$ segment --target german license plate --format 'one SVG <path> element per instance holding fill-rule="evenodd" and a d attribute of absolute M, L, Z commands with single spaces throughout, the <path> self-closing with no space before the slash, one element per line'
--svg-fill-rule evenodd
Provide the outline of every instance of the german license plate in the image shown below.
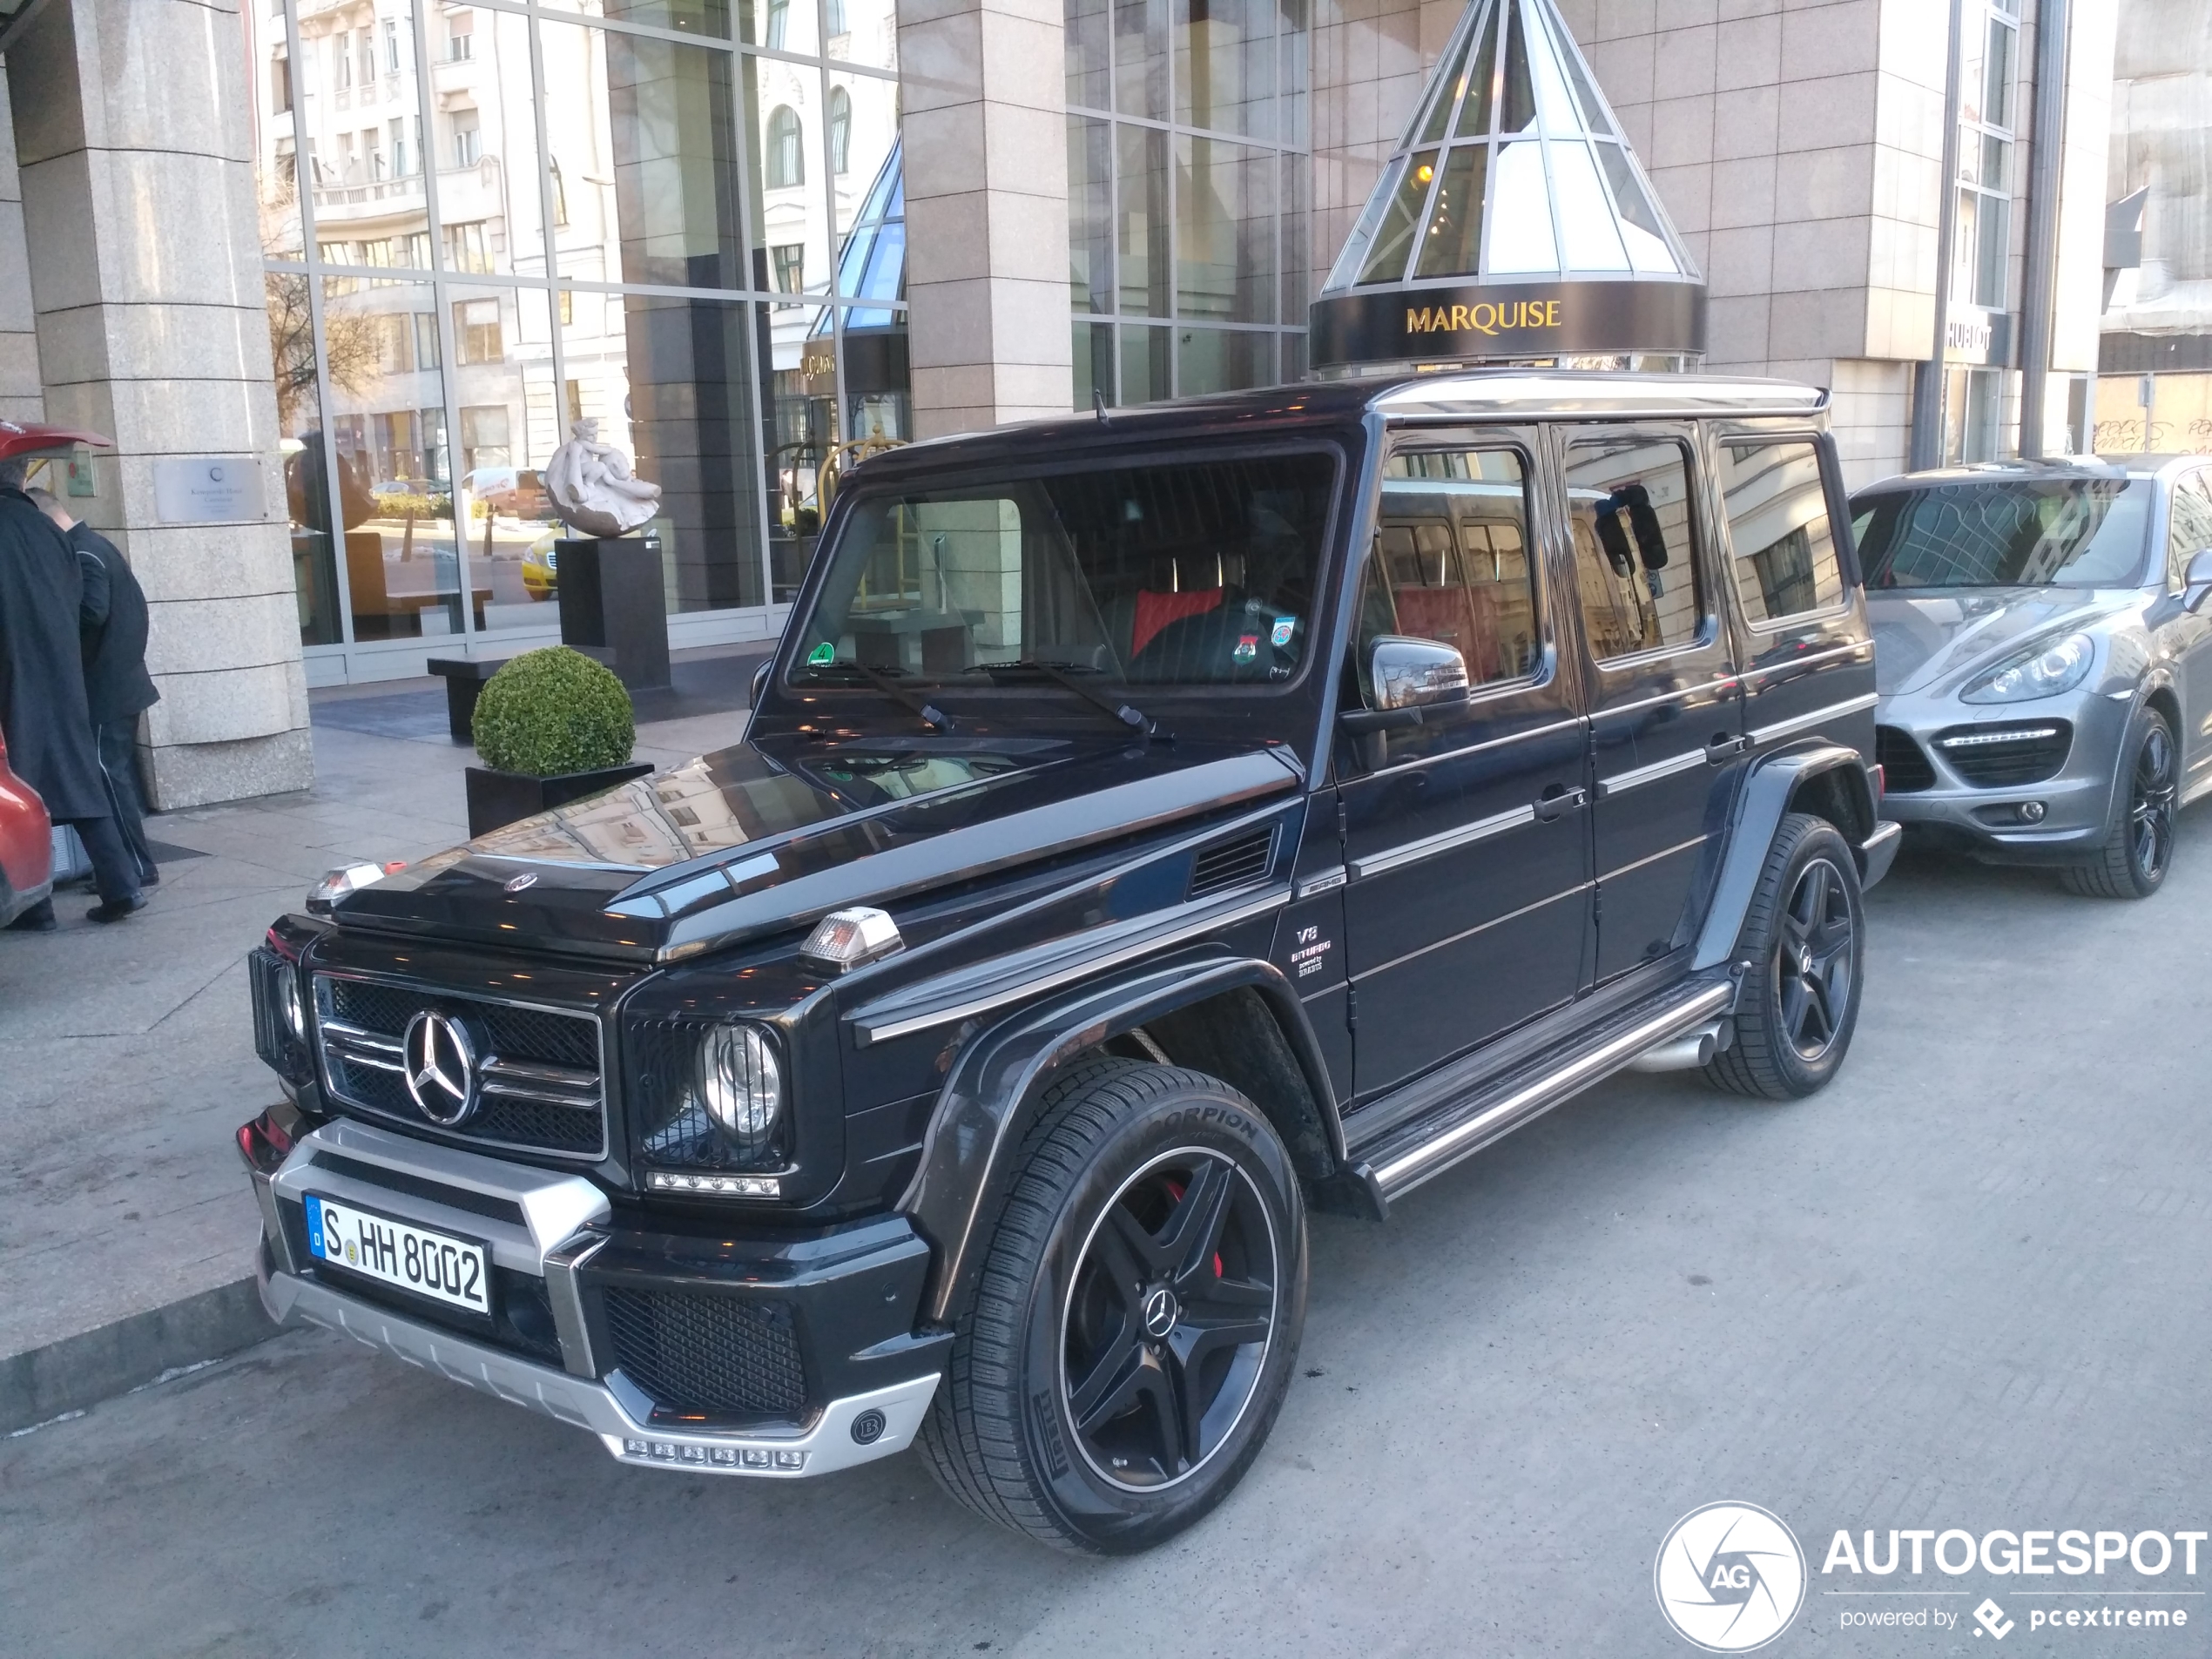
<path fill-rule="evenodd" d="M 489 1260 L 483 1244 L 310 1193 L 304 1198 L 310 1251 L 319 1259 L 477 1315 L 489 1316 Z"/>

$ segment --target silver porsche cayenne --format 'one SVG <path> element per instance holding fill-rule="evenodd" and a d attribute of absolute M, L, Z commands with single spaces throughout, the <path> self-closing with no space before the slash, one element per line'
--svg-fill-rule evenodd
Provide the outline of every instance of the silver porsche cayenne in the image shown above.
<path fill-rule="evenodd" d="M 1852 500 L 1854 526 L 1877 647 L 1878 750 L 1887 791 L 1885 812 L 1916 834 L 1988 860 L 2059 866 L 2074 891 L 2113 898 L 2148 897 L 2171 865 L 2176 810 L 2212 786 L 2212 456 L 2142 456 L 1976 466 L 1898 476 L 1863 489 Z"/>

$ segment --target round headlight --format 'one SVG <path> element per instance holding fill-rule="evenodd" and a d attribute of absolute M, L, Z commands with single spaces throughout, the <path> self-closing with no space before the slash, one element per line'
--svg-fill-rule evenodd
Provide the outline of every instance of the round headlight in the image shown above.
<path fill-rule="evenodd" d="M 711 1028 L 702 1039 L 699 1055 L 699 1093 L 709 1119 L 727 1136 L 740 1143 L 756 1142 L 774 1126 L 783 1101 L 779 1063 L 772 1042 L 758 1028 L 742 1025 L 724 1025 Z"/>
<path fill-rule="evenodd" d="M 283 1017 L 289 1034 L 296 1041 L 304 1042 L 306 1037 L 306 1018 L 297 974 L 287 966 L 283 971 L 280 995 Z"/>
<path fill-rule="evenodd" d="M 1973 703 L 2013 703 L 2059 694 L 2077 686 L 2087 674 L 2094 656 L 2094 644 L 2087 634 L 2076 633 L 2013 657 L 1973 683 L 1960 694 L 1963 701 Z"/>

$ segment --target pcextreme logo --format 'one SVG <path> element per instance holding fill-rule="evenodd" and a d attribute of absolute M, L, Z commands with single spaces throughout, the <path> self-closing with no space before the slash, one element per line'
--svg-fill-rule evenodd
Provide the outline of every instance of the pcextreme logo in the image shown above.
<path fill-rule="evenodd" d="M 1655 1593 L 1667 1622 L 1683 1638 L 1708 1653 L 1748 1653 L 1773 1641 L 1787 1629 L 1804 1602 L 1807 1577 L 1806 1560 L 1792 1532 L 1777 1515 L 1755 1505 L 1724 1501 L 1703 1506 L 1678 1520 L 1662 1540 L 1654 1567 Z"/>

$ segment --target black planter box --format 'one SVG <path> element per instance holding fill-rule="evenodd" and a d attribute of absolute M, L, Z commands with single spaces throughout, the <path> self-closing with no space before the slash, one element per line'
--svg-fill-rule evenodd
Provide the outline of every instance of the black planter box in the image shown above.
<path fill-rule="evenodd" d="M 469 836 L 473 839 L 516 821 L 648 775 L 654 768 L 651 762 L 633 762 L 615 767 L 541 778 L 475 766 L 466 768 L 466 791 Z"/>

